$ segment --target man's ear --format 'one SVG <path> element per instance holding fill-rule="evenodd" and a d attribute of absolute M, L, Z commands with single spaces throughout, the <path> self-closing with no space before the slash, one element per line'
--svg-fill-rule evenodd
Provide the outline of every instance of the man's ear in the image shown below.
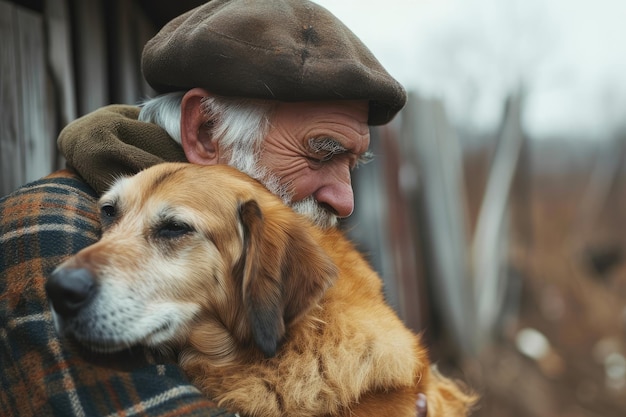
<path fill-rule="evenodd" d="M 181 104 L 181 144 L 187 159 L 189 162 L 203 165 L 214 165 L 218 163 L 219 159 L 219 148 L 213 139 L 206 125 L 208 121 L 205 113 L 202 109 L 202 99 L 211 95 L 207 90 L 200 88 L 195 88 L 190 90 L 183 96 Z"/>

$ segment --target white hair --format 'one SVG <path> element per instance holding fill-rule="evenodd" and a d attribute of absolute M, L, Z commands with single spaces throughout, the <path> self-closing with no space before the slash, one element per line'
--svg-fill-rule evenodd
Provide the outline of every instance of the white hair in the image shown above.
<path fill-rule="evenodd" d="M 260 181 L 270 190 L 298 212 L 308 217 L 323 228 L 336 225 L 337 217 L 329 211 L 324 209 L 311 197 L 304 201 L 293 203 L 289 184 L 283 184 L 280 178 L 259 164 L 259 159 L 262 143 L 270 127 L 270 120 L 276 105 L 270 101 L 216 96 L 202 98 L 202 108 L 206 116 L 206 126 L 212 139 L 217 143 L 228 158 L 228 164 Z M 163 128 L 177 143 L 181 144 L 181 105 L 184 92 L 175 92 L 160 95 L 142 103 L 138 120 L 156 124 Z"/>
<path fill-rule="evenodd" d="M 212 139 L 219 144 L 220 148 L 230 159 L 229 164 L 247 173 L 252 170 L 256 164 L 261 144 L 268 131 L 270 120 L 275 104 L 267 101 L 238 98 L 211 96 L 202 99 L 202 108 L 206 116 L 207 121 L 206 125 Z M 143 103 L 138 120 L 160 125 L 177 143 L 181 144 L 181 105 L 184 92 L 176 92 L 160 95 Z"/>
<path fill-rule="evenodd" d="M 258 179 L 258 161 L 262 143 L 269 130 L 271 117 L 275 108 L 276 104 L 268 101 L 237 98 L 229 98 L 212 96 L 202 99 L 202 107 L 207 117 L 208 125 L 212 137 L 229 158 L 229 164 Z"/>
<path fill-rule="evenodd" d="M 163 94 L 145 101 L 141 105 L 141 109 L 137 120 L 149 123 L 153 123 L 164 129 L 168 134 L 172 138 L 181 145 L 180 123 L 181 117 L 181 104 L 184 92 L 175 92 L 173 93 Z"/>

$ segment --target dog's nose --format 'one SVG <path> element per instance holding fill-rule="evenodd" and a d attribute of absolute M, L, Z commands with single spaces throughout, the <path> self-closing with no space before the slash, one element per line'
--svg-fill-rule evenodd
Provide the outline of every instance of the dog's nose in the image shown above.
<path fill-rule="evenodd" d="M 53 272 L 49 278 L 45 286 L 47 294 L 56 312 L 63 317 L 69 317 L 76 314 L 78 310 L 86 304 L 90 299 L 96 288 L 94 278 L 91 272 L 85 268 L 71 269 L 61 268 Z"/>

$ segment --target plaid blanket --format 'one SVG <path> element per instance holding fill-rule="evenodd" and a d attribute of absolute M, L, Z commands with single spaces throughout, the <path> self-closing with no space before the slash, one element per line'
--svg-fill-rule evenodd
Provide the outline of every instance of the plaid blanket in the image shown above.
<path fill-rule="evenodd" d="M 83 416 L 87 417 L 98 416 L 226 416 L 233 415 L 219 409 L 186 380 L 180 369 L 174 363 L 153 357 L 144 349 L 133 349 L 119 354 L 88 357 L 59 339 L 54 329 L 44 289 L 45 278 L 62 260 L 97 240 L 99 236 L 99 225 L 95 192 L 69 171 L 65 170 L 26 186 L 0 200 L 0 416 L 14 416 Z"/>

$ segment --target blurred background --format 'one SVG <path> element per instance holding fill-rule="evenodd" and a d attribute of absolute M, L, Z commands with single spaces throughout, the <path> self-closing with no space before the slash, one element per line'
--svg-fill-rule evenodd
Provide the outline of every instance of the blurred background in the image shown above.
<path fill-rule="evenodd" d="M 410 327 L 422 333 L 440 370 L 462 380 L 483 397 L 474 416 L 553 417 L 614 417 L 626 415 L 626 319 L 625 208 L 626 74 L 626 3 L 622 0 L 344 0 L 317 0 L 355 32 L 410 93 L 407 106 L 390 125 L 372 129 L 372 147 L 377 160 L 355 171 L 356 211 L 343 225 L 384 279 L 387 298 Z M 160 1 L 138 0 L 64 0 L 0 1 L 0 196 L 63 165 L 54 143 L 61 128 L 76 118 L 109 103 L 134 103 L 153 94 L 138 70 L 143 44 L 169 19 L 203 2 L 195 0 Z"/>

